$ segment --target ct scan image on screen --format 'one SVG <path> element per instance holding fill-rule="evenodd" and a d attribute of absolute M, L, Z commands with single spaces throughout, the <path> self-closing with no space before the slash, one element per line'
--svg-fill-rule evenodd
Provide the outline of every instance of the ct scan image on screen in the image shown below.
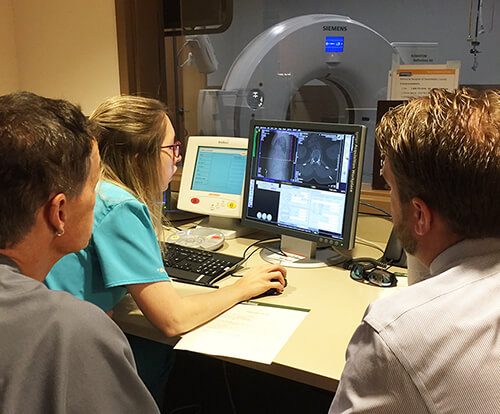
<path fill-rule="evenodd" d="M 257 165 L 257 178 L 263 179 L 252 183 L 252 199 L 249 214 L 255 213 L 255 218 L 269 222 L 275 222 L 280 225 L 329 236 L 340 236 L 342 231 L 344 206 L 347 183 L 347 174 L 342 175 L 342 161 L 349 165 L 352 134 L 325 133 L 306 131 L 286 131 L 269 128 L 260 128 L 259 135 Z M 347 159 L 342 157 L 344 147 L 348 148 Z"/>
<path fill-rule="evenodd" d="M 344 136 L 324 134 L 311 134 L 306 140 L 302 139 L 301 145 L 299 145 L 297 156 L 297 163 L 296 180 L 305 184 L 332 187 L 337 185 L 340 180 L 339 174 L 342 160 L 341 156 L 341 152 L 344 141 Z"/>
<path fill-rule="evenodd" d="M 349 249 L 353 247 L 361 181 L 359 160 L 363 155 L 365 127 L 351 125 L 309 123 L 289 121 L 254 121 L 248 159 L 243 221 L 245 225 L 253 225 L 282 235 L 282 240 L 287 236 L 293 237 L 295 246 L 302 239 L 314 242 L 325 243 L 338 248 Z"/>
<path fill-rule="evenodd" d="M 263 130 L 261 136 L 259 154 L 259 160 L 258 175 L 263 178 L 267 178 L 284 181 L 293 181 L 295 172 L 295 157 L 297 146 L 297 137 L 293 134 L 285 131 L 267 130 Z"/>
<path fill-rule="evenodd" d="M 258 168 L 257 173 L 259 178 L 300 183 L 321 188 L 339 188 L 343 178 L 345 183 L 347 177 L 341 177 L 343 157 L 343 149 L 346 143 L 346 134 L 335 134 L 301 131 L 293 132 L 262 129 L 260 133 Z"/>

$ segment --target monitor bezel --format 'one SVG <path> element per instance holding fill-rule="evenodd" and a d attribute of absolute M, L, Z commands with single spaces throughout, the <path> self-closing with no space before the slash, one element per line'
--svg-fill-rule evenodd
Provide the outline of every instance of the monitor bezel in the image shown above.
<path fill-rule="evenodd" d="M 241 222 L 244 226 L 277 234 L 285 235 L 345 249 L 351 250 L 354 246 L 361 189 L 363 163 L 366 141 L 366 127 L 362 125 L 352 124 L 326 123 L 299 121 L 269 120 L 251 120 L 248 143 L 247 165 L 243 191 L 243 200 Z M 264 222 L 247 217 L 249 194 L 249 184 L 252 177 L 251 170 L 254 157 L 253 152 L 256 137 L 255 126 L 298 129 L 332 133 L 346 133 L 354 135 L 354 144 L 352 162 L 352 167 L 349 173 L 348 182 L 347 201 L 345 209 L 342 238 L 334 238 L 281 226 Z"/>

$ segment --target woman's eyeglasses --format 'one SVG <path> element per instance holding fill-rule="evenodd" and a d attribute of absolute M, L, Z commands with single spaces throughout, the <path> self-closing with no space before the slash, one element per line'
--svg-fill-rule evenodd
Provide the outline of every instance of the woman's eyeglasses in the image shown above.
<path fill-rule="evenodd" d="M 164 149 L 172 149 L 172 150 L 174 157 L 178 158 L 180 155 L 181 143 L 180 141 L 176 141 L 174 144 L 170 145 L 163 146 L 159 147 L 163 150 Z"/>
<path fill-rule="evenodd" d="M 366 281 L 374 285 L 381 287 L 392 287 L 397 285 L 397 279 L 395 274 L 384 269 L 379 267 L 377 264 L 369 262 L 353 262 L 348 265 L 348 270 L 350 270 L 350 277 L 355 280 L 360 281 Z"/>

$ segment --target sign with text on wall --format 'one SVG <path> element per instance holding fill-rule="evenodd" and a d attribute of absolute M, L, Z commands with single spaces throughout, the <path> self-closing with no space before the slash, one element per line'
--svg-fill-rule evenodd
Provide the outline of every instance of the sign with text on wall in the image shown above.
<path fill-rule="evenodd" d="M 394 69 L 389 72 L 388 87 L 388 100 L 408 100 L 413 98 L 427 95 L 432 88 L 443 88 L 451 91 L 458 88 L 459 80 L 460 62 L 455 61 L 442 65 L 402 65 Z"/>

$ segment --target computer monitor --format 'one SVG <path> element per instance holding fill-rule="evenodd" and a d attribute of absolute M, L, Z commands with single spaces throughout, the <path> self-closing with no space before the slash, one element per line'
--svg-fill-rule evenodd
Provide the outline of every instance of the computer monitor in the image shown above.
<path fill-rule="evenodd" d="M 216 228 L 224 234 L 225 238 L 230 239 L 252 230 L 241 226 L 242 194 L 246 167 L 248 144 L 247 138 L 208 136 L 190 136 L 187 143 L 178 197 L 177 208 L 183 210 L 209 216 L 201 222 L 200 226 Z"/>
<path fill-rule="evenodd" d="M 287 121 L 253 120 L 250 126 L 249 151 L 245 183 L 242 218 L 243 225 L 276 233 L 281 235 L 281 250 L 292 254 L 286 260 L 279 254 L 263 249 L 261 254 L 265 260 L 300 267 L 311 267 L 335 264 L 345 260 L 349 250 L 354 247 L 361 182 L 366 133 L 366 127 L 359 125 L 352 125 Z"/>

